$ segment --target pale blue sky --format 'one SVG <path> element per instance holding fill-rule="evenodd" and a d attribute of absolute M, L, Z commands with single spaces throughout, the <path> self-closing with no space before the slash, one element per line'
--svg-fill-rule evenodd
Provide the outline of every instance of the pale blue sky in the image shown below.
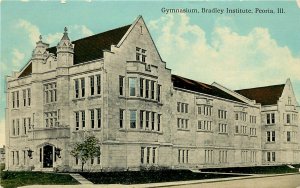
<path fill-rule="evenodd" d="M 180 2 L 146 1 L 142 2 L 130 1 L 109 2 L 105 1 L 68 1 L 64 4 L 50 1 L 10 1 L 0 0 L 1 12 L 1 97 L 0 126 L 4 127 L 4 109 L 5 105 L 4 84 L 4 75 L 10 75 L 12 70 L 18 70 L 23 67 L 30 58 L 32 50 L 39 34 L 43 35 L 45 40 L 52 45 L 56 45 L 66 25 L 69 29 L 71 40 L 94 34 L 132 23 L 139 14 L 143 16 L 162 57 L 167 63 L 167 67 L 171 68 L 172 72 L 204 82 L 209 83 L 215 81 L 231 89 L 236 89 L 284 83 L 287 78 L 291 78 L 298 101 L 300 100 L 300 9 L 295 1 L 268 1 L 262 2 L 254 1 L 208 2 L 190 1 Z M 286 14 L 175 14 L 167 15 L 161 12 L 161 8 L 228 8 L 271 9 L 284 8 Z M 0 145 L 3 144 L 3 138 L 0 138 Z"/>

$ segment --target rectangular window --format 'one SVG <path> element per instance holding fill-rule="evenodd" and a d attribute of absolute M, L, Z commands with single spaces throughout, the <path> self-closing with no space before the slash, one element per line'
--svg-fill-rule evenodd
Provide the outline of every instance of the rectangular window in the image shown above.
<path fill-rule="evenodd" d="M 100 75 L 96 75 L 96 82 L 97 90 L 97 94 L 100 94 L 101 92 L 101 76 Z"/>
<path fill-rule="evenodd" d="M 85 83 L 84 78 L 81 78 L 80 80 L 81 84 L 80 82 L 81 86 L 81 97 L 84 97 L 85 95 Z"/>
<path fill-rule="evenodd" d="M 92 129 L 95 128 L 94 114 L 94 109 L 93 109 L 91 110 L 90 111 L 90 115 L 91 123 L 91 127 Z"/>
<path fill-rule="evenodd" d="M 31 89 L 27 89 L 28 105 L 29 107 L 31 104 Z"/>
<path fill-rule="evenodd" d="M 148 111 L 146 111 L 146 128 L 149 128 L 149 120 L 150 112 Z"/>
<path fill-rule="evenodd" d="M 91 160 L 91 164 L 94 164 L 94 158 L 92 156 Z"/>
<path fill-rule="evenodd" d="M 149 84 L 150 80 L 146 80 L 146 87 L 145 94 L 145 98 L 149 98 Z"/>
<path fill-rule="evenodd" d="M 146 60 L 146 54 L 145 56 L 146 50 L 142 49 L 142 62 L 145 62 Z"/>
<path fill-rule="evenodd" d="M 157 131 L 160 131 L 161 127 L 161 114 L 157 114 Z"/>
<path fill-rule="evenodd" d="M 82 128 L 85 128 L 85 111 L 82 111 L 81 113 L 82 117 L 81 116 L 82 120 L 81 118 L 82 122 Z"/>
<path fill-rule="evenodd" d="M 94 76 L 90 76 L 90 95 L 94 95 Z"/>
<path fill-rule="evenodd" d="M 119 95 L 123 96 L 124 94 L 124 90 L 123 92 L 124 88 L 124 77 L 123 76 L 119 76 Z"/>
<path fill-rule="evenodd" d="M 16 101 L 17 99 L 16 105 L 18 109 L 19 107 L 19 91 L 16 91 Z"/>
<path fill-rule="evenodd" d="M 15 120 L 12 120 L 12 135 L 15 136 L 16 134 L 16 129 Z"/>
<path fill-rule="evenodd" d="M 136 128 L 136 111 L 134 110 L 130 110 L 130 128 Z"/>
<path fill-rule="evenodd" d="M 79 130 L 79 112 L 75 112 L 75 118 L 76 126 L 75 124 L 76 130 Z"/>
<path fill-rule="evenodd" d="M 77 157 L 75 157 L 75 164 L 78 165 L 79 161 Z"/>
<path fill-rule="evenodd" d="M 151 99 L 154 99 L 155 97 L 155 90 L 154 92 L 155 82 L 153 81 L 151 81 Z"/>
<path fill-rule="evenodd" d="M 275 113 L 272 113 L 271 116 L 271 123 L 274 124 L 275 122 Z"/>
<path fill-rule="evenodd" d="M 27 133 L 26 119 L 27 118 L 23 118 L 23 127 L 24 135 L 28 134 Z"/>
<path fill-rule="evenodd" d="M 101 128 L 101 109 L 97 109 L 97 124 L 98 128 Z"/>
<path fill-rule="evenodd" d="M 141 164 L 144 164 L 144 156 L 145 148 L 143 147 L 141 147 Z"/>
<path fill-rule="evenodd" d="M 158 84 L 157 87 L 157 101 L 159 101 L 160 103 L 161 99 L 161 85 Z"/>
<path fill-rule="evenodd" d="M 20 128 L 19 119 L 17 119 L 17 126 L 16 131 L 17 129 L 16 134 L 19 135 L 20 135 Z"/>
<path fill-rule="evenodd" d="M 19 151 L 16 151 L 16 164 L 19 165 Z"/>
<path fill-rule="evenodd" d="M 28 127 L 30 131 L 31 128 L 31 118 L 27 118 L 28 122 Z"/>
<path fill-rule="evenodd" d="M 287 124 L 290 124 L 291 122 L 290 114 L 287 114 Z"/>
<path fill-rule="evenodd" d="M 141 59 L 140 60 L 141 53 L 140 55 L 141 48 L 137 47 L 136 48 L 136 61 L 140 61 Z"/>
<path fill-rule="evenodd" d="M 15 108 L 15 92 L 12 92 L 12 108 Z"/>
<path fill-rule="evenodd" d="M 287 131 L 287 142 L 290 142 L 291 140 L 291 132 L 289 131 Z"/>
<path fill-rule="evenodd" d="M 42 161 L 42 148 L 40 148 L 40 153 L 39 151 L 40 157 L 39 158 L 41 163 Z"/>
<path fill-rule="evenodd" d="M 144 116 L 143 118 L 144 114 L 144 111 L 142 110 L 140 110 L 140 129 L 143 129 L 144 120 Z"/>
<path fill-rule="evenodd" d="M 272 152 L 272 161 L 275 162 L 276 160 L 275 156 L 275 152 Z"/>
<path fill-rule="evenodd" d="M 136 78 L 129 78 L 129 96 L 136 96 L 136 89 L 135 91 L 136 87 Z"/>
<path fill-rule="evenodd" d="M 267 142 L 275 142 L 275 131 L 267 131 Z"/>
<path fill-rule="evenodd" d="M 119 114 L 120 120 L 120 128 L 123 128 L 124 122 L 124 109 L 120 109 L 120 116 Z"/>
<path fill-rule="evenodd" d="M 101 150 L 99 148 L 99 156 L 97 156 L 97 164 L 100 164 L 101 162 Z"/>
<path fill-rule="evenodd" d="M 144 79 L 142 78 L 140 78 L 140 96 L 143 97 L 144 87 Z"/>
<path fill-rule="evenodd" d="M 75 81 L 74 79 L 75 85 L 75 98 L 79 98 L 79 81 L 77 78 Z M 47 100 L 47 97 L 46 98 Z"/>
<path fill-rule="evenodd" d="M 153 131 L 155 128 L 155 112 L 152 112 L 151 121 L 152 119 L 151 124 L 152 126 L 151 127 Z"/>
<path fill-rule="evenodd" d="M 152 163 L 155 164 L 156 162 L 156 150 L 155 146 L 152 150 L 152 160 L 153 158 Z"/>
<path fill-rule="evenodd" d="M 26 106 L 26 90 L 21 91 L 23 92 L 23 106 Z"/>
<path fill-rule="evenodd" d="M 150 152 L 151 148 L 149 147 L 147 147 L 147 164 L 151 163 L 150 162 Z"/>
<path fill-rule="evenodd" d="M 181 156 L 180 158 L 181 154 L 181 150 L 179 148 L 178 153 L 178 163 L 182 162 L 181 161 Z"/>
<path fill-rule="evenodd" d="M 270 141 L 275 142 L 275 131 L 272 131 L 272 140 Z"/>

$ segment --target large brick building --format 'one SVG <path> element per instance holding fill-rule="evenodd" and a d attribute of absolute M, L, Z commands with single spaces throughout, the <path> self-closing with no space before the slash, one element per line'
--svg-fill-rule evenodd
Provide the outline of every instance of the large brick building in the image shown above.
<path fill-rule="evenodd" d="M 194 168 L 265 165 L 300 163 L 299 122 L 297 103 L 290 80 L 286 80 L 286 84 L 234 91 L 216 83 L 210 85 L 172 74 L 159 54 L 142 17 L 138 17 L 132 24 L 71 42 L 66 29 L 58 45 L 52 48 L 41 40 L 37 42 L 30 61 L 19 71 L 7 78 L 6 137 L 6 169 L 11 170 L 52 170 L 56 168 L 71 170 L 81 169 L 80 162 L 69 154 L 74 143 L 81 140 L 88 135 L 95 135 L 99 140 L 101 155 L 90 161 L 85 167 L 94 170 L 136 170 L 142 167 L 159 166 L 173 168 Z"/>

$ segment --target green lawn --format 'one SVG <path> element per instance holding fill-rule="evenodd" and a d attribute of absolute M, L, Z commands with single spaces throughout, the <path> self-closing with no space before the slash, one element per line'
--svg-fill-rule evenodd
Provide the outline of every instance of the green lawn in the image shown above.
<path fill-rule="evenodd" d="M 52 173 L 34 172 L 24 172 L 26 171 L 18 172 L 13 172 L 1 171 L 1 185 L 5 188 L 14 188 L 19 186 L 30 185 L 38 184 L 43 185 L 66 185 L 79 184 L 78 182 L 69 175 L 67 174 Z"/>
<path fill-rule="evenodd" d="M 206 172 L 218 172 L 233 173 L 237 173 L 256 174 L 279 174 L 290 173 L 294 173 L 298 172 L 298 170 L 297 168 L 293 169 L 290 168 L 286 165 L 282 165 L 278 166 L 265 166 L 247 167 L 241 167 L 223 168 L 205 169 L 201 169 L 201 171 Z"/>
<path fill-rule="evenodd" d="M 132 184 L 139 184 L 154 183 L 165 182 L 184 181 L 195 180 L 212 179 L 221 178 L 238 177 L 239 175 L 216 174 L 205 173 L 194 173 L 188 170 L 150 170 L 148 171 L 134 171 L 112 172 L 89 172 L 91 173 L 86 172 L 80 173 L 84 177 L 95 184 L 123 184 L 127 185 Z"/>

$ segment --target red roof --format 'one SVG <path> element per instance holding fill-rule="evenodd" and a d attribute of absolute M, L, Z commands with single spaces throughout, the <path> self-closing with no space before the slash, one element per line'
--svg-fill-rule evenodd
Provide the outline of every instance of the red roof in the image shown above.
<path fill-rule="evenodd" d="M 275 85 L 263 87 L 254 88 L 238 90 L 234 91 L 252 100 L 256 100 L 256 102 L 261 104 L 262 105 L 272 105 L 277 104 L 278 99 L 281 97 L 285 84 L 281 84 L 279 85 Z"/>

